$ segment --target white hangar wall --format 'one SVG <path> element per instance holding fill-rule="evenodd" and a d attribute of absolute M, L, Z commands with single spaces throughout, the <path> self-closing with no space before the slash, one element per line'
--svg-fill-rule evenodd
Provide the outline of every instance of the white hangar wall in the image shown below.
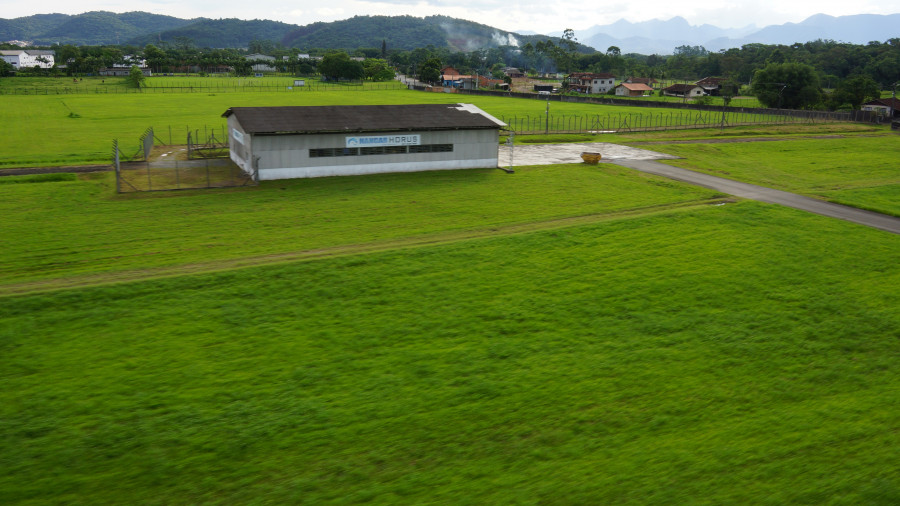
<path fill-rule="evenodd" d="M 256 159 L 259 180 L 265 180 L 371 174 L 375 173 L 465 169 L 498 167 L 499 129 L 471 129 L 398 132 L 371 132 L 344 134 L 308 134 L 252 135 L 245 133 L 235 117 L 231 115 L 228 119 L 231 159 L 249 173 L 254 173 L 252 160 Z M 368 154 L 362 148 L 346 151 L 348 137 L 392 136 L 418 136 L 417 144 L 386 148 L 386 153 Z M 355 154 L 345 157 L 347 151 Z"/>

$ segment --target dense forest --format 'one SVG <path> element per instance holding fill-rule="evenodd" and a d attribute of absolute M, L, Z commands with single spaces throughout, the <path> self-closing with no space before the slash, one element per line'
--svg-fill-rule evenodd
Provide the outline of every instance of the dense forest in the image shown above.
<path fill-rule="evenodd" d="M 64 44 L 87 45 L 117 44 L 130 42 L 134 38 L 151 34 L 157 34 L 202 21 L 201 19 L 183 19 L 170 16 L 152 14 L 145 12 L 130 12 L 118 14 L 105 11 L 93 11 L 73 16 L 61 14 L 42 14 L 9 20 L 0 18 L 0 40 L 30 40 L 40 44 Z"/>

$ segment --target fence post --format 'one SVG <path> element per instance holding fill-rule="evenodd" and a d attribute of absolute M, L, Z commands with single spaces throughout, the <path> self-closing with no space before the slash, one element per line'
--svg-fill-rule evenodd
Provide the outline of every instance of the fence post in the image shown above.
<path fill-rule="evenodd" d="M 116 176 L 116 189 L 117 193 L 121 193 L 121 183 L 120 162 L 118 144 L 117 138 L 113 140 L 114 160 L 114 164 Z"/>

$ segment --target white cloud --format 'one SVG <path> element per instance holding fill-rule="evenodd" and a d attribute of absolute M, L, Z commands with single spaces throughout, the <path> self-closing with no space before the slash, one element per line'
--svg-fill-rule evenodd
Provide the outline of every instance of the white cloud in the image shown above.
<path fill-rule="evenodd" d="M 320 8 L 315 10 L 316 13 L 321 16 L 327 18 L 336 18 L 345 16 L 345 10 L 342 8 Z"/>

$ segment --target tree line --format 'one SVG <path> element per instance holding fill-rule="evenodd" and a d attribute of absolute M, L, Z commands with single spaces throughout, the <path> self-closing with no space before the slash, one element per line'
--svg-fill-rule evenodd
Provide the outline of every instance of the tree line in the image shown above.
<path fill-rule="evenodd" d="M 463 73 L 503 78 L 505 67 L 517 67 L 534 76 L 564 74 L 575 72 L 610 73 L 621 79 L 631 76 L 690 82 L 709 76 L 723 77 L 736 94 L 741 89 L 752 91 L 766 106 L 800 108 L 826 107 L 834 109 L 857 107 L 861 100 L 879 95 L 881 90 L 892 89 L 900 80 L 900 37 L 861 45 L 825 40 L 787 45 L 749 44 L 712 53 L 701 46 L 678 46 L 671 55 L 622 53 L 616 45 L 599 52 L 578 43 L 574 31 L 568 28 L 560 38 L 535 39 L 521 46 L 503 46 L 464 51 L 430 45 L 409 50 L 388 48 L 383 39 L 380 47 L 361 47 L 351 51 L 316 48 L 301 49 L 266 40 L 252 40 L 246 49 L 212 49 L 199 47 L 186 37 L 176 37 L 172 42 L 144 45 L 54 46 L 57 65 L 65 65 L 65 70 L 54 70 L 72 75 L 95 73 L 102 67 L 144 60 L 154 73 L 195 71 L 212 73 L 226 71 L 241 75 L 251 74 L 254 63 L 269 63 L 280 71 L 298 75 L 320 74 L 331 79 L 390 79 L 395 71 L 418 76 L 425 81 L 439 81 L 441 67 L 452 66 Z M 246 56 L 255 52 L 275 57 L 275 62 L 247 60 Z M 321 58 L 301 59 L 301 53 Z M 364 58 L 361 63 L 351 57 Z"/>

